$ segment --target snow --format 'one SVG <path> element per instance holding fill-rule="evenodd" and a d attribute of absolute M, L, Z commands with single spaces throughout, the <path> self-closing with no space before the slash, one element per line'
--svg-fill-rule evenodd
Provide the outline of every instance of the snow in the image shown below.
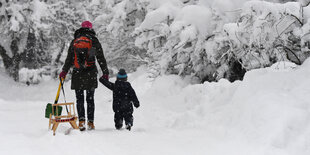
<path fill-rule="evenodd" d="M 195 26 L 198 30 L 199 35 L 204 36 L 205 36 L 211 33 L 212 32 L 207 32 L 212 30 L 210 26 L 211 24 L 212 14 L 209 8 L 202 6 L 194 5 L 191 5 L 183 7 L 180 13 L 176 18 L 175 21 L 182 21 L 186 23 L 186 25 L 191 25 Z"/>
<path fill-rule="evenodd" d="M 49 13 L 48 6 L 43 2 L 38 1 L 40 0 L 35 0 L 31 3 L 30 7 L 31 5 L 30 9 L 34 11 L 32 15 L 32 17 L 36 22 L 40 22 L 40 19 L 44 17 L 46 17 L 50 14 L 47 13 Z"/>
<path fill-rule="evenodd" d="M 182 7 L 183 5 L 181 1 L 177 0 L 142 0 L 140 1 L 144 2 L 142 1 L 149 2 L 149 4 L 147 8 L 147 9 L 152 10 L 154 10 L 161 7 L 168 5 L 176 6 L 177 7 Z"/>
<path fill-rule="evenodd" d="M 19 73 L 20 83 L 15 83 L 0 70 L 0 121 L 2 125 L 0 129 L 0 154 L 69 154 L 154 155 L 184 155 L 194 154 L 201 155 L 207 154 L 216 155 L 306 155 L 310 154 L 310 102 L 308 97 L 310 90 L 310 58 L 300 66 L 287 62 L 279 62 L 268 68 L 252 70 L 246 73 L 244 80 L 231 83 L 224 79 L 217 82 L 206 82 L 202 84 L 191 84 L 191 81 L 176 75 L 163 75 L 153 79 L 148 78 L 150 68 L 142 67 L 136 72 L 129 74 L 129 78 L 141 102 L 141 107 L 134 112 L 135 119 L 133 128 L 130 132 L 126 130 L 118 131 L 114 129 L 112 106 L 112 92 L 100 85 L 96 92 L 95 99 L 96 105 L 95 120 L 96 130 L 83 132 L 73 130 L 69 136 L 64 134 L 69 128 L 69 124 L 61 124 L 55 137 L 47 130 L 48 120 L 43 116 L 46 104 L 54 101 L 59 80 L 44 79 L 41 75 L 45 71 L 39 70 L 21 69 Z M 228 39 L 237 42 L 246 42 L 262 38 L 264 31 L 256 28 L 264 24 L 264 19 L 279 22 L 277 31 L 282 33 L 293 21 L 291 16 L 281 18 L 289 13 L 301 19 L 300 3 L 294 3 L 281 4 L 259 1 L 250 1 L 242 5 L 246 0 L 231 1 L 219 0 L 193 0 L 191 4 L 199 5 L 183 4 L 184 0 L 141 0 L 138 2 L 149 2 L 146 8 L 147 14 L 140 26 L 136 29 L 137 33 L 144 33 L 136 40 L 136 44 L 140 46 L 148 40 L 154 40 L 158 37 L 165 36 L 169 41 L 173 39 L 174 49 L 181 47 L 186 43 L 193 42 L 199 37 L 204 37 L 215 32 L 214 25 L 218 23 L 214 18 L 214 13 L 223 14 L 224 30 L 229 34 Z M 140 6 L 132 0 L 125 0 L 115 5 L 112 10 L 114 18 L 106 28 L 114 34 L 118 35 L 127 14 Z M 32 17 L 38 26 L 45 26 L 40 24 L 48 14 L 48 5 L 38 0 L 31 2 L 34 11 Z M 240 23 L 235 23 L 238 13 L 247 16 L 257 13 L 254 20 L 253 29 L 247 32 L 252 35 L 238 38 L 246 27 Z M 18 12 L 24 8 L 17 4 L 8 9 L 14 12 L 11 21 L 10 30 L 17 31 L 22 27 L 23 16 Z M 188 54 L 194 50 L 189 49 L 177 56 L 179 63 L 184 66 L 193 57 Z M 75 101 L 74 91 L 70 90 L 70 81 L 66 81 L 65 88 L 67 101 Z M 102 14 L 95 19 L 97 27 L 112 16 L 111 15 Z M 308 34 L 310 26 L 307 22 L 302 28 L 299 33 L 306 36 L 303 41 L 309 40 Z M 171 59 L 166 52 L 160 61 L 162 67 L 168 66 L 166 59 Z M 310 18 L 310 11 L 309 6 L 304 9 L 305 22 Z M 211 51 L 213 46 L 217 42 L 210 42 L 204 45 L 207 51 Z M 208 52 L 208 56 L 216 63 L 216 52 Z M 93 0 L 90 5 L 98 5 L 103 1 Z M 42 82 L 38 85 L 25 86 L 29 79 L 32 84 Z M 105 3 L 114 6 L 114 1 L 109 0 Z M 270 33 L 275 29 L 269 28 L 264 33 Z M 225 70 L 229 66 L 222 65 L 220 69 Z M 270 12 L 272 17 L 266 19 Z M 198 67 L 204 68 L 201 62 Z"/>
<path fill-rule="evenodd" d="M 152 28 L 153 26 L 162 22 L 166 23 L 168 23 L 163 21 L 166 21 L 174 19 L 180 10 L 181 9 L 178 5 L 170 4 L 172 3 L 168 3 L 166 4 L 161 6 L 155 10 L 152 11 L 147 14 L 144 20 L 141 24 L 138 29 L 145 29 Z"/>
<path fill-rule="evenodd" d="M 146 15 L 145 20 L 141 24 L 135 31 L 142 31 L 142 30 L 146 31 L 153 28 L 161 23 L 167 23 L 168 26 L 171 19 L 173 22 L 170 28 L 173 34 L 177 31 L 182 31 L 182 28 L 188 26 L 192 25 L 191 31 L 185 32 L 187 34 L 181 34 L 181 40 L 186 40 L 189 38 L 194 38 L 198 33 L 201 37 L 210 34 L 212 29 L 211 26 L 212 13 L 211 13 L 210 9 L 204 6 L 192 5 L 184 6 L 184 7 L 180 4 L 176 4 L 169 1 L 163 4 L 159 3 L 159 2 L 150 4 L 150 8 L 156 8 L 155 10 L 151 11 Z"/>
<path fill-rule="evenodd" d="M 90 4 L 90 6 L 93 6 L 100 5 L 101 1 L 100 3 L 100 0 L 92 0 Z"/>
<path fill-rule="evenodd" d="M 139 68 L 137 72 L 129 74 L 129 79 L 141 102 L 141 107 L 135 110 L 134 115 L 135 119 L 132 131 L 123 130 L 119 131 L 114 129 L 112 107 L 112 93 L 101 85 L 96 90 L 95 99 L 96 105 L 95 120 L 96 130 L 83 132 L 73 130 L 68 136 L 63 133 L 69 128 L 69 124 L 61 124 L 57 131 L 56 136 L 52 136 L 52 131 L 47 131 L 48 119 L 44 118 L 44 110 L 47 103 L 52 102 L 56 94 L 58 82 L 52 80 L 44 82 L 39 85 L 33 85 L 27 86 L 13 81 L 2 72 L 0 72 L 0 121 L 2 125 L 0 129 L 0 154 L 29 154 L 33 155 L 40 154 L 101 154 L 144 155 L 173 154 L 180 155 L 197 154 L 228 155 L 308 155 L 310 151 L 310 102 L 308 97 L 310 90 L 310 59 L 307 59 L 301 67 L 287 62 L 280 62 L 268 68 L 258 69 L 247 72 L 243 81 L 238 81 L 231 83 L 224 79 L 217 82 L 206 82 L 202 84 L 192 84 L 176 75 L 162 76 L 154 80 L 147 79 L 146 67 Z M 66 101 L 75 101 L 74 92 L 70 90 L 70 81 L 65 83 Z"/>
<path fill-rule="evenodd" d="M 41 73 L 39 72 L 43 72 L 38 69 L 32 69 L 22 68 L 19 72 L 19 78 L 20 82 L 26 83 L 27 82 L 35 83 L 36 84 L 40 82 L 42 80 L 39 74 Z"/>
<path fill-rule="evenodd" d="M 9 11 L 12 12 L 13 17 L 11 18 L 10 19 L 10 24 L 11 22 L 10 29 L 11 30 L 16 32 L 20 30 L 20 28 L 19 21 L 24 22 L 26 21 L 24 20 L 23 16 L 18 12 L 23 9 L 21 5 L 17 4 L 15 4 L 8 8 Z"/>
<path fill-rule="evenodd" d="M 230 21 L 231 22 L 236 21 L 239 17 L 240 11 L 242 6 L 247 0 L 210 0 L 200 0 L 198 4 L 199 5 L 203 5 L 207 7 L 211 8 L 215 10 L 221 14 L 222 14 L 226 21 Z"/>

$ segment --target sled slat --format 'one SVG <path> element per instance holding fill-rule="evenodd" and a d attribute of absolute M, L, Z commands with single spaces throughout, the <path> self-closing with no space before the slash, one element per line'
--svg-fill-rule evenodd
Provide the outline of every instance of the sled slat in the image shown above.
<path fill-rule="evenodd" d="M 51 105 L 53 106 L 58 106 L 69 105 L 73 105 L 75 103 L 71 102 L 68 102 L 70 103 L 59 103 Z"/>

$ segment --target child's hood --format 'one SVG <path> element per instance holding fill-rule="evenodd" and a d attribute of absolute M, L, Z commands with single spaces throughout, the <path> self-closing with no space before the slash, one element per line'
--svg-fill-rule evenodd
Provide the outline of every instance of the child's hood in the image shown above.
<path fill-rule="evenodd" d="M 122 81 L 118 80 L 115 82 L 115 86 L 119 88 L 127 89 L 131 87 L 131 84 L 129 82 L 125 81 Z"/>

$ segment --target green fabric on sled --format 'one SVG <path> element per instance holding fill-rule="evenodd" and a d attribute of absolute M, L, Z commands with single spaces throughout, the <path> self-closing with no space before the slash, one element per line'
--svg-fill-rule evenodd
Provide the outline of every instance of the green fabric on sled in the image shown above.
<path fill-rule="evenodd" d="M 46 105 L 45 114 L 45 118 L 49 118 L 51 113 L 52 113 L 52 105 L 53 104 L 49 103 Z M 56 111 L 56 107 L 55 105 L 54 110 L 55 116 L 60 116 L 62 112 L 62 107 L 60 106 L 57 107 L 58 113 Z"/>

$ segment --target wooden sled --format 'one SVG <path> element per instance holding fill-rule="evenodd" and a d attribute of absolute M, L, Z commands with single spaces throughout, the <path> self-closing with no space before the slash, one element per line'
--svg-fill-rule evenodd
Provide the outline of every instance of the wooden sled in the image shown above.
<path fill-rule="evenodd" d="M 75 112 L 75 107 L 73 102 L 69 102 L 71 103 L 62 103 L 52 104 L 52 112 L 49 117 L 49 129 L 51 129 L 53 130 L 53 135 L 55 136 L 57 128 L 60 122 L 61 123 L 70 123 L 73 129 L 78 129 L 78 127 L 76 123 L 77 119 Z M 67 106 L 68 108 L 67 115 L 59 115 L 58 112 L 58 108 L 61 106 Z M 55 112 L 56 110 L 56 114 Z M 52 124 L 52 128 L 51 127 Z"/>

